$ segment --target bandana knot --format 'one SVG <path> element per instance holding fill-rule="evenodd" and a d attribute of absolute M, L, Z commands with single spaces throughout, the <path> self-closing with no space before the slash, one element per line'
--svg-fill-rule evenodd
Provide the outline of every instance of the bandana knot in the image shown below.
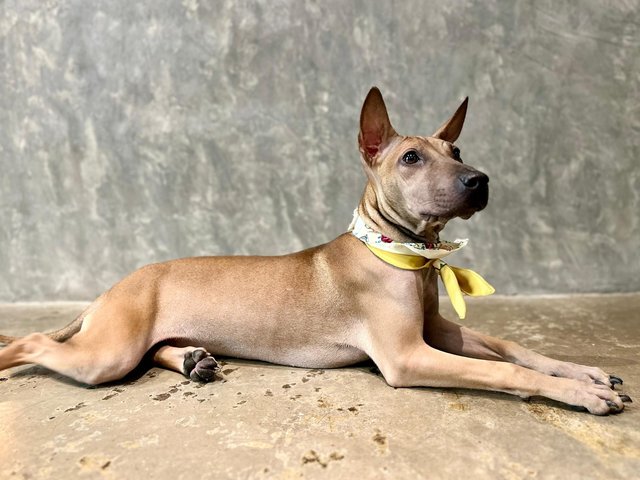
<path fill-rule="evenodd" d="M 493 294 L 496 290 L 477 273 L 472 270 L 451 266 L 440 259 L 455 252 L 467 245 L 468 239 L 457 239 L 453 242 L 443 241 L 432 243 L 418 243 L 414 242 L 402 243 L 396 242 L 367 226 L 355 209 L 354 217 L 349 229 L 352 234 L 366 245 L 372 253 L 385 262 L 395 267 L 406 270 L 418 270 L 431 267 L 437 271 L 445 287 L 454 309 L 460 318 L 464 319 L 466 315 L 466 305 L 464 301 L 463 294 L 471 296 L 483 296 Z"/>

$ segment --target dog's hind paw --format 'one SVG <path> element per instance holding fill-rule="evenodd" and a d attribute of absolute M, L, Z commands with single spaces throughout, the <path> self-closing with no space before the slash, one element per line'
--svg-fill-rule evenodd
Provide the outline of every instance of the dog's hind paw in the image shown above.
<path fill-rule="evenodd" d="M 183 370 L 184 374 L 192 380 L 205 383 L 210 382 L 215 380 L 215 374 L 220 368 L 216 360 L 203 348 L 198 348 L 184 354 Z"/>

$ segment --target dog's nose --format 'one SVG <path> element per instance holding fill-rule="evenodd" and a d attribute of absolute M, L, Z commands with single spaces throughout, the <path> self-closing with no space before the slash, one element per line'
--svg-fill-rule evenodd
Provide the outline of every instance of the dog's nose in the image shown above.
<path fill-rule="evenodd" d="M 470 172 L 460 175 L 459 179 L 466 189 L 475 190 L 482 187 L 486 187 L 489 181 L 489 179 L 487 175 L 481 172 L 476 171 L 474 172 Z"/>

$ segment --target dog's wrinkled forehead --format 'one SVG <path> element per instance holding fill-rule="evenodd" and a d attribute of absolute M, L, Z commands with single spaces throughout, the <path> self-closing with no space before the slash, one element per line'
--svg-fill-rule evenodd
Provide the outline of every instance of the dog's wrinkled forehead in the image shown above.
<path fill-rule="evenodd" d="M 405 137 L 406 141 L 414 146 L 414 148 L 419 148 L 427 152 L 433 152 L 442 153 L 446 152 L 449 148 L 451 144 L 448 142 L 439 138 L 423 136 L 414 136 L 412 137 Z"/>
<path fill-rule="evenodd" d="M 383 156 L 394 159 L 398 158 L 406 152 L 413 150 L 417 151 L 427 158 L 438 158 L 444 156 L 449 156 L 452 144 L 444 140 L 438 138 L 425 136 L 398 136 L 390 142 L 386 149 L 382 153 Z"/>

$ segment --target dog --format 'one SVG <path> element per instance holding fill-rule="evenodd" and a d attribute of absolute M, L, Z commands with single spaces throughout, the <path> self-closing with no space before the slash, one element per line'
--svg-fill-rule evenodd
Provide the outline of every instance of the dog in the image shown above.
<path fill-rule="evenodd" d="M 394 265 L 393 259 L 414 260 L 420 256 L 395 253 L 380 248 L 390 246 L 442 252 L 445 244 L 438 236 L 448 220 L 457 217 L 467 219 L 487 206 L 489 177 L 462 161 L 460 150 L 454 145 L 464 125 L 468 98 L 432 136 L 401 136 L 392 127 L 381 92 L 375 87 L 370 90 L 361 109 L 358 145 L 368 181 L 355 215 L 354 229 L 326 244 L 284 256 L 243 256 L 186 258 L 141 267 L 101 295 L 73 323 L 51 334 L 33 333 L 22 338 L 0 337 L 8 345 L 0 351 L 0 370 L 24 364 L 38 364 L 89 385 L 120 380 L 149 355 L 157 365 L 179 372 L 197 381 L 213 381 L 218 366 L 212 354 L 251 359 L 306 368 L 336 368 L 372 359 L 390 387 L 453 387 L 500 391 L 524 397 L 542 396 L 585 409 L 598 416 L 622 411 L 630 397 L 618 394 L 613 387 L 623 381 L 597 368 L 554 360 L 507 341 L 481 334 L 440 316 L 437 278 L 446 266 L 438 256 L 425 258 L 417 268 Z M 381 240 L 377 247 L 366 242 L 367 234 Z M 447 244 L 452 251 L 461 244 Z"/>

